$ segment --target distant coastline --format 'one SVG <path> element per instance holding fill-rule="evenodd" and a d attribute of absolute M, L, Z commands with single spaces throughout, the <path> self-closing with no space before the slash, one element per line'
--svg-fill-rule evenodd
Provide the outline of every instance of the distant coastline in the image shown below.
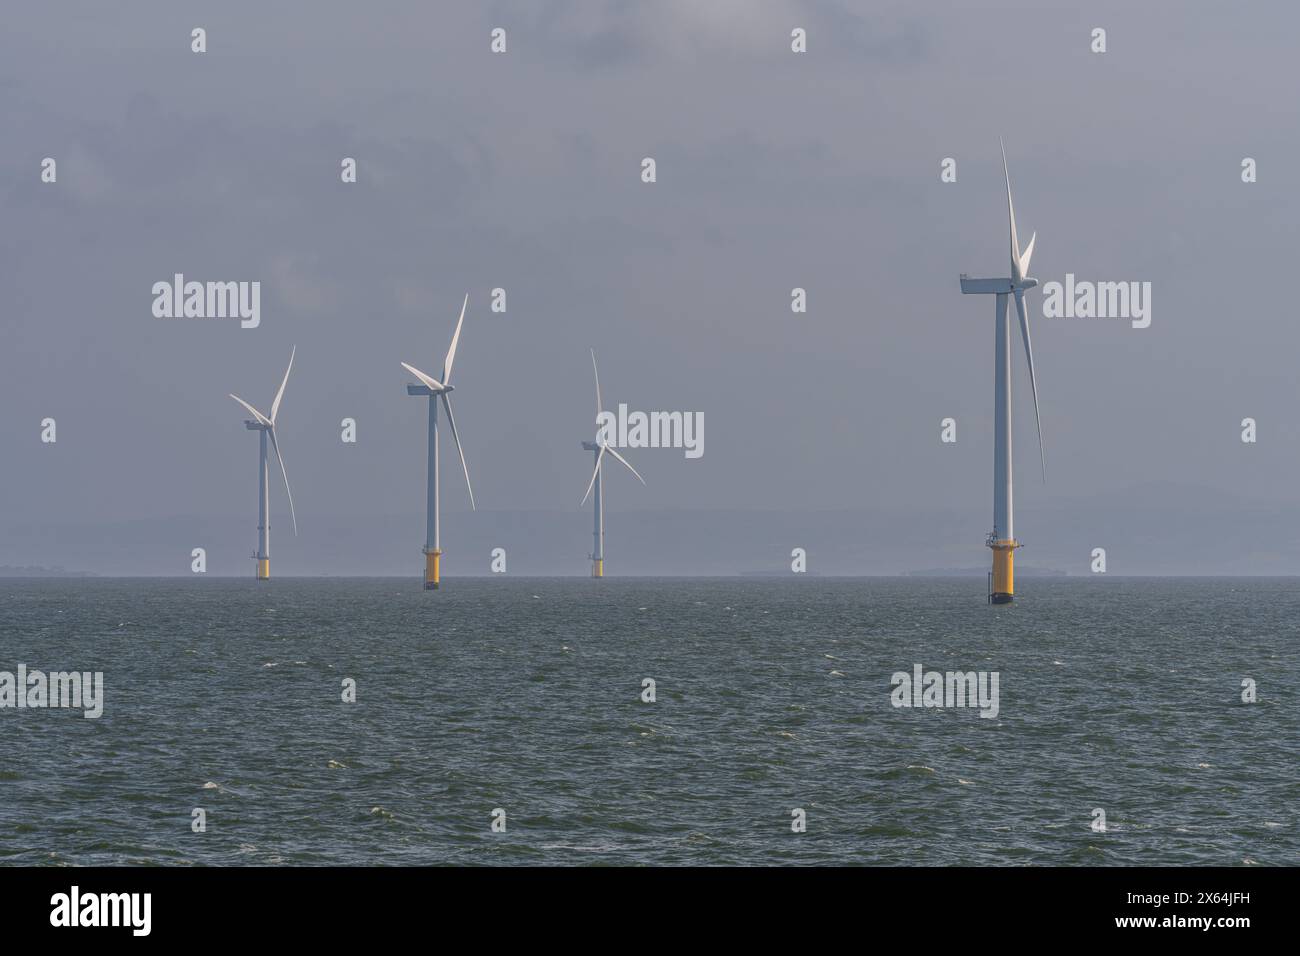
<path fill-rule="evenodd" d="M 971 568 L 939 568 L 907 571 L 901 576 L 914 577 L 985 577 L 989 570 L 984 567 L 973 567 Z M 1026 567 L 1018 567 L 1015 572 L 1018 577 L 1068 577 L 1068 572 L 1059 569 Z"/>
<path fill-rule="evenodd" d="M 69 571 L 58 565 L 49 568 L 42 566 L 22 566 L 0 565 L 0 577 L 13 578 L 73 578 L 94 577 L 98 576 L 94 572 L 76 571 Z"/>

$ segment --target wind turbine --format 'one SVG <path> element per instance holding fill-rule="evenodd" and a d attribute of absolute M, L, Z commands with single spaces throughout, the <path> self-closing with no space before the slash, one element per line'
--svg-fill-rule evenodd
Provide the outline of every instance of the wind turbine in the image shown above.
<path fill-rule="evenodd" d="M 291 492 L 276 435 L 275 422 L 296 352 L 296 345 L 291 352 L 290 360 L 283 379 L 273 401 L 269 416 L 264 415 L 249 403 L 233 394 L 229 395 L 254 416 L 253 420 L 245 420 L 246 429 L 260 432 L 259 473 L 259 501 L 258 550 L 253 556 L 257 562 L 256 577 L 259 581 L 269 580 L 269 479 L 267 449 L 268 436 L 281 470 L 289 503 L 295 536 L 297 535 L 296 520 Z"/>
<path fill-rule="evenodd" d="M 1014 550 L 1022 545 L 1014 537 L 1013 512 L 1012 422 L 1011 401 L 1011 368 L 1012 338 L 1008 318 L 1008 295 L 1014 295 L 1028 368 L 1038 433 L 1042 474 L 1045 482 L 1045 461 L 1030 335 L 1024 304 L 1025 291 L 1038 286 L 1038 280 L 1027 276 L 1036 236 L 1034 232 L 1024 252 L 1020 253 L 1004 144 L 1002 149 L 1010 226 L 1011 278 L 971 278 L 964 274 L 960 276 L 962 294 L 996 294 L 995 369 L 994 526 L 985 541 L 994 552 L 988 601 L 995 604 L 1011 603 L 1014 596 Z"/>
<path fill-rule="evenodd" d="M 400 364 L 420 381 L 420 385 L 407 385 L 407 395 L 428 396 L 427 480 L 426 542 L 423 551 L 426 557 L 424 589 L 439 589 L 440 580 L 439 490 L 438 419 L 438 403 L 443 405 L 466 479 L 472 509 L 476 510 L 463 450 L 460 443 L 448 394 L 454 390 L 449 382 L 468 300 L 466 295 L 450 346 L 445 358 L 440 381 L 404 362 Z"/>
<path fill-rule="evenodd" d="M 591 577 L 603 578 L 603 544 L 604 538 L 603 515 L 603 459 L 607 453 L 627 467 L 644 485 L 644 480 L 635 469 L 606 439 L 606 428 L 599 425 L 600 416 L 604 413 L 594 348 L 591 352 L 595 377 L 597 421 L 598 425 L 596 441 L 582 443 L 583 448 L 594 453 L 595 466 L 591 480 L 581 503 L 583 505 L 594 489 L 594 549 L 590 557 L 592 564 Z"/>

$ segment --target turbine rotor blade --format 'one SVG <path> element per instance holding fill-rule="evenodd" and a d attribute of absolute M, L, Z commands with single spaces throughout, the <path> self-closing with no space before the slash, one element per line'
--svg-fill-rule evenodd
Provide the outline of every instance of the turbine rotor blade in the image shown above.
<path fill-rule="evenodd" d="M 274 427 L 269 429 L 271 442 L 281 469 L 291 512 L 291 517 L 295 536 L 297 536 L 296 516 L 291 491 L 287 477 L 287 473 L 279 447 Z"/>
<path fill-rule="evenodd" d="M 228 396 L 235 400 L 251 413 L 258 422 L 270 428 L 273 423 L 250 404 L 232 393 Z"/>
<path fill-rule="evenodd" d="M 1010 231 L 1012 279 L 1018 282 L 1024 277 L 1021 269 L 1021 258 L 1019 250 L 1016 225 L 1005 148 L 1000 138 L 1007 191 Z"/>
<path fill-rule="evenodd" d="M 444 389 L 444 385 L 421 371 L 408 364 L 403 362 L 401 365 L 423 383 L 427 387 L 436 392 L 442 392 Z"/>
<path fill-rule="evenodd" d="M 439 395 L 447 415 L 453 438 L 457 448 L 467 484 L 472 510 L 476 510 L 475 503 L 465 458 L 458 434 L 448 395 L 444 392 Z"/>
<path fill-rule="evenodd" d="M 596 461 L 591 480 L 579 506 L 585 505 L 586 500 L 590 495 L 596 479 L 600 473 L 604 455 L 609 446 L 602 445 Z"/>
<path fill-rule="evenodd" d="M 595 377 L 596 399 L 596 405 L 597 417 L 603 412 L 603 401 L 602 399 L 595 353 L 593 348 L 591 353 L 593 364 L 593 370 Z"/>
<path fill-rule="evenodd" d="M 1016 290 L 1015 295 L 1016 304 L 1029 373 L 1040 448 L 1040 462 L 1044 483 L 1045 481 L 1045 457 L 1034 367 L 1030 334 L 1023 299 L 1023 290 Z"/>
<path fill-rule="evenodd" d="M 459 319 L 448 351 L 444 362 L 443 373 L 443 383 L 449 383 L 451 373 L 459 338 L 468 300 L 468 294 L 466 294 Z"/>
<path fill-rule="evenodd" d="M 272 424 L 275 421 L 282 398 L 296 353 L 296 345 L 292 348 L 290 360 L 283 379 L 274 399 L 269 417 Z"/>
<path fill-rule="evenodd" d="M 608 450 L 611 455 L 623 464 L 645 485 L 645 481 L 627 460 L 620 455 L 617 450 L 610 446 L 606 445 L 603 448 Z"/>
<path fill-rule="evenodd" d="M 1028 275 L 1036 237 L 1036 232 L 1031 234 L 1031 238 L 1025 250 L 1020 259 L 1020 263 L 1022 278 Z"/>

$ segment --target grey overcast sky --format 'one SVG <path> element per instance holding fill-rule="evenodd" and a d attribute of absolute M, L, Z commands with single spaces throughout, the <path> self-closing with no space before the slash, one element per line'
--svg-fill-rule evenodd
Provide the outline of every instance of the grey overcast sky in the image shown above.
<path fill-rule="evenodd" d="M 247 551 L 255 543 L 256 445 L 228 391 L 268 406 L 293 344 L 298 349 L 279 424 L 303 533 L 411 516 L 411 533 L 378 542 L 416 568 L 424 497 L 424 405 L 405 397 L 404 360 L 437 374 L 464 293 L 471 298 L 456 368 L 456 412 L 482 511 L 569 512 L 581 550 L 593 395 L 588 348 L 597 349 L 607 403 L 705 414 L 705 456 L 655 449 L 629 454 L 648 484 L 610 480 L 610 511 L 881 509 L 918 514 L 945 509 L 969 517 L 970 556 L 927 563 L 983 563 L 980 534 L 991 525 L 993 302 L 958 294 L 958 273 L 1005 275 L 1008 237 L 997 137 L 1005 137 L 1022 236 L 1038 230 L 1033 272 L 1042 280 L 1151 281 L 1153 322 L 1043 318 L 1040 292 L 1030 294 L 1049 483 L 1039 481 L 1026 376 L 1016 354 L 1017 509 L 1039 513 L 1166 483 L 1220 491 L 1225 522 L 1238 499 L 1300 506 L 1300 408 L 1293 382 L 1300 331 L 1294 306 L 1297 207 L 1296 4 L 1183 2 L 572 2 L 103 2 L 9 4 L 0 31 L 0 447 L 4 448 L 0 527 L 28 529 L 0 551 L 0 563 L 96 564 L 71 553 L 30 553 L 44 523 L 99 536 L 124 523 L 173 519 L 230 524 Z M 197 280 L 260 280 L 262 324 L 153 318 L 151 285 L 178 272 Z M 273 553 L 300 557 L 335 546 L 320 535 L 290 541 L 278 487 Z M 469 506 L 446 444 L 443 501 L 449 520 Z M 359 183 L 340 183 L 342 157 L 359 160 Z M 957 418 L 958 443 L 940 444 L 939 420 Z M 791 314 L 790 290 L 808 289 L 808 314 Z M 508 312 L 488 311 L 490 289 L 507 289 Z M 342 418 L 358 420 L 358 444 L 339 441 Z M 1240 421 L 1258 419 L 1258 444 L 1240 442 Z M 489 52 L 491 28 L 507 30 L 508 53 Z M 790 52 L 791 28 L 808 30 L 808 53 Z M 1259 182 L 1241 183 L 1242 157 L 1258 160 Z M 40 443 L 42 418 L 57 419 L 57 444 Z M 208 52 L 190 52 L 191 28 L 206 28 Z M 56 185 L 39 181 L 45 156 L 58 160 Z M 656 158 L 658 183 L 639 181 L 644 156 Z M 102 572 L 158 567 L 144 561 L 95 565 Z M 1107 29 L 1107 53 L 1090 52 L 1092 28 Z M 957 159 L 957 183 L 940 183 L 943 158 Z M 243 552 L 222 558 L 229 573 L 247 572 Z"/>

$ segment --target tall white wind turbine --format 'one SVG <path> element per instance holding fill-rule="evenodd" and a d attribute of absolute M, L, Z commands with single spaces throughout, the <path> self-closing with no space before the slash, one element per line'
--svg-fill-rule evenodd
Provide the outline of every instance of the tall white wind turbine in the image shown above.
<path fill-rule="evenodd" d="M 449 395 L 454 389 L 449 383 L 468 301 L 467 294 L 443 366 L 440 381 L 404 362 L 400 364 L 420 381 L 420 385 L 407 385 L 407 395 L 428 396 L 428 410 L 426 518 L 426 540 L 423 552 L 426 556 L 424 585 L 425 589 L 438 589 L 440 585 L 440 561 L 439 496 L 438 404 L 442 403 L 460 459 L 465 477 L 472 509 L 476 509 L 464 454 L 458 435 Z"/>
<path fill-rule="evenodd" d="M 628 461 L 609 443 L 605 428 L 600 426 L 599 420 L 604 410 L 594 348 L 591 352 L 595 378 L 596 394 L 597 435 L 595 442 L 582 442 L 583 449 L 593 452 L 595 465 L 591 480 L 581 503 L 585 503 L 594 490 L 594 549 L 590 556 L 592 562 L 591 577 L 603 578 L 603 550 L 604 536 L 603 513 L 603 463 L 606 453 L 623 464 L 645 485 L 644 480 Z"/>
<path fill-rule="evenodd" d="M 959 278 L 963 294 L 996 294 L 995 362 L 994 525 L 985 542 L 994 552 L 989 601 L 996 604 L 1009 603 L 1014 599 L 1014 550 L 1022 545 L 1014 537 L 1013 498 L 1011 367 L 1012 339 L 1008 318 L 1008 295 L 1014 295 L 1033 397 L 1040 452 L 1040 465 L 1045 482 L 1045 459 L 1030 333 L 1024 302 L 1024 292 L 1037 286 L 1039 282 L 1028 274 L 1036 237 L 1034 233 L 1024 251 L 1020 250 L 1004 145 L 1002 153 L 1007 191 L 1010 237 L 1011 278 L 971 278 L 964 274 Z"/>
<path fill-rule="evenodd" d="M 246 428 L 260 433 L 259 471 L 259 500 L 258 549 L 253 556 L 256 561 L 256 578 L 260 581 L 269 580 L 269 468 L 267 450 L 268 437 L 282 473 L 290 510 L 295 536 L 297 535 L 296 519 L 291 492 L 276 433 L 276 420 L 296 352 L 296 345 L 292 350 L 288 366 L 272 404 L 269 416 L 261 413 L 249 403 L 233 394 L 229 395 L 253 415 L 253 419 L 245 421 Z"/>

